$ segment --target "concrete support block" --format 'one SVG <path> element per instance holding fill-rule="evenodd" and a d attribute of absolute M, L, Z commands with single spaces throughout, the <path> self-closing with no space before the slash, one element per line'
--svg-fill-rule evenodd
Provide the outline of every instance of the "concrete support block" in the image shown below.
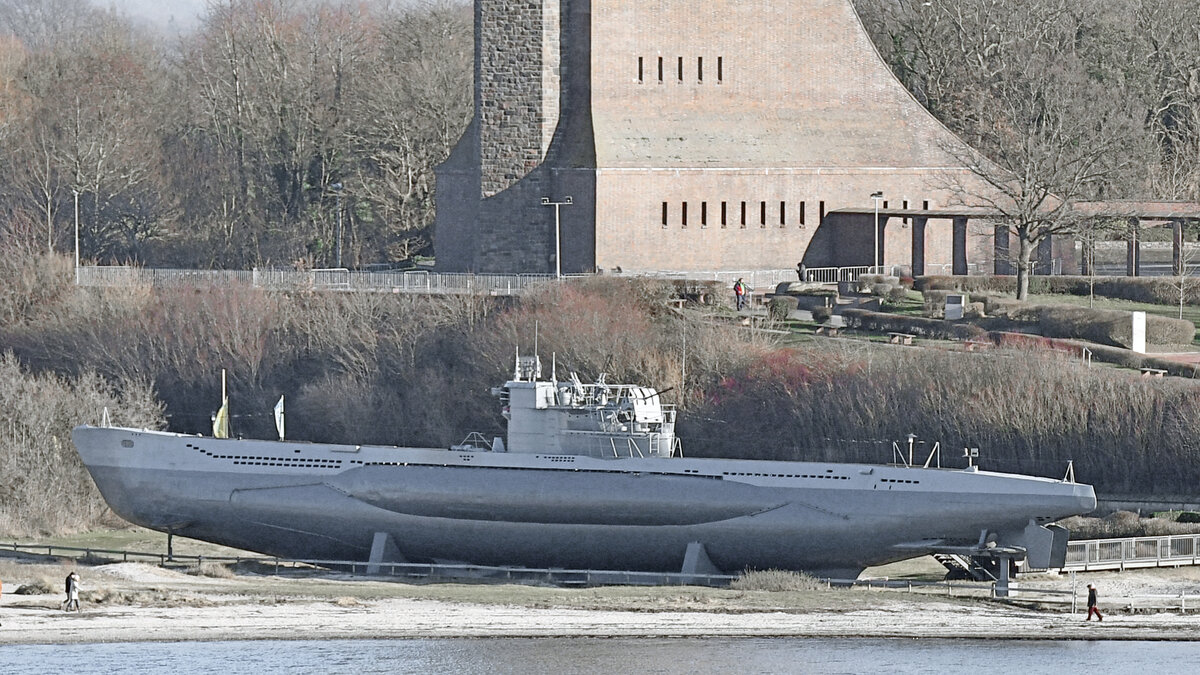
<path fill-rule="evenodd" d="M 366 574 L 380 574 L 382 563 L 402 563 L 407 562 L 396 546 L 390 534 L 385 532 L 375 532 L 373 540 Z"/>

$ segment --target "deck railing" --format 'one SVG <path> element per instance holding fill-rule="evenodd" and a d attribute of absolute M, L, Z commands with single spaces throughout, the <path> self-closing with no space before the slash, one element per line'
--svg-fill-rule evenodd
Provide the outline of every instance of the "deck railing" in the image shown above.
<path fill-rule="evenodd" d="M 1169 536 L 1089 540 L 1081 540 L 1068 543 L 1065 571 L 1118 570 L 1151 567 L 1171 567 L 1200 564 L 1200 535 L 1173 535 Z"/>

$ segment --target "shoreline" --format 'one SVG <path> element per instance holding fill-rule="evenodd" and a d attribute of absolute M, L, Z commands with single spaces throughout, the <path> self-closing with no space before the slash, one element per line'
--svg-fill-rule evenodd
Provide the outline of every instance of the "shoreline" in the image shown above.
<path fill-rule="evenodd" d="M 686 639 L 691 638 L 771 638 L 1200 641 L 1200 614 L 1121 612 L 1115 594 L 1106 606 L 1104 622 L 1085 622 L 1083 611 L 1073 614 L 1061 607 L 1038 607 L 1019 598 L 1011 602 L 859 588 L 777 592 L 684 587 L 609 587 L 578 589 L 462 583 L 417 584 L 320 573 L 296 577 L 237 575 L 227 578 L 198 577 L 135 562 L 77 568 L 83 578 L 83 612 L 66 614 L 57 607 L 63 593 L 15 596 L 8 580 L 0 607 L 0 644 L 60 644 L 248 640 L 556 638 Z M 1099 587 L 1116 590 L 1136 579 L 1146 591 L 1194 584 L 1197 570 L 1171 574 L 1137 575 L 1126 573 L 1097 579 Z M 45 579 L 68 568 L 63 566 L 21 565 Z M 1062 578 L 1045 582 L 1062 586 Z M 11 564 L 5 574 L 13 579 Z"/>

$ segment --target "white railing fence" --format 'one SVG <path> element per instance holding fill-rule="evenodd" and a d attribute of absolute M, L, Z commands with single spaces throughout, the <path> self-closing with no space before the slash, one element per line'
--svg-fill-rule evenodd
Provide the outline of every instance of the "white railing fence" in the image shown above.
<path fill-rule="evenodd" d="M 1117 570 L 1144 567 L 1169 567 L 1200 564 L 1200 535 L 1173 535 L 1156 537 L 1142 537 L 1115 539 L 1069 541 L 1064 571 Z"/>

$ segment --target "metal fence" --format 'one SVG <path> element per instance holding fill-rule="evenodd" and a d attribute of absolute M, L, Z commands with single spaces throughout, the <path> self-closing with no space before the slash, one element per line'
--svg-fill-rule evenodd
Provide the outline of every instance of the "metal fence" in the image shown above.
<path fill-rule="evenodd" d="M 78 267 L 77 284 L 84 286 L 143 286 L 166 287 L 244 286 L 273 290 L 292 290 L 366 291 L 400 293 L 509 295 L 556 280 L 555 275 L 541 274 L 502 275 L 498 274 L 437 273 L 421 270 L 357 271 L 341 268 L 302 270 L 278 269 L 226 270 L 199 270 L 161 269 L 115 266 Z"/>
<path fill-rule="evenodd" d="M 1200 564 L 1200 535 L 1173 535 L 1157 537 L 1143 537 L 1116 539 L 1084 540 L 1069 543 L 1064 571 L 1119 570 L 1150 567 L 1171 567 Z"/>
<path fill-rule="evenodd" d="M 347 571 L 353 574 L 367 574 L 409 578 L 476 579 L 546 582 L 561 585 L 681 585 L 728 586 L 738 575 L 672 572 L 649 572 L 608 570 L 507 567 L 461 564 L 437 564 L 308 559 L 293 559 L 254 555 L 230 556 L 187 555 L 40 544 L 24 544 L 13 542 L 2 546 L 4 550 L 56 557 L 80 558 L 96 563 L 111 561 L 154 563 L 160 565 L 240 564 L 246 563 L 272 567 L 277 575 L 282 569 L 322 568 Z"/>

